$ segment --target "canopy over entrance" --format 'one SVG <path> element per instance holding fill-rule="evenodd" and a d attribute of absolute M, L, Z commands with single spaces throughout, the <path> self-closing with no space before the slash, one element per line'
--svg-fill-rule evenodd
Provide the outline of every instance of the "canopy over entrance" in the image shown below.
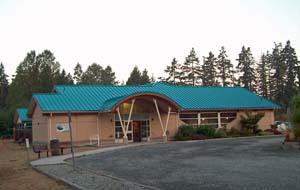
<path fill-rule="evenodd" d="M 150 103 L 152 104 L 156 111 L 162 131 L 162 136 L 165 142 L 166 140 L 167 142 L 167 137 L 166 133 L 167 131 L 170 114 L 172 110 L 177 112 L 180 108 L 175 102 L 168 98 L 162 95 L 153 93 L 138 93 L 140 94 L 135 94 L 122 98 L 116 99 L 115 103 L 112 107 L 111 112 L 117 112 L 122 129 L 124 135 L 123 136 L 123 141 L 126 145 L 128 143 L 128 139 L 127 135 L 130 121 L 135 103 L 136 102 L 140 100 L 145 101 L 144 107 L 150 106 L 149 102 Z M 122 120 L 120 109 L 121 105 L 125 103 L 131 103 L 127 120 L 127 122 Z M 167 112 L 167 117 L 165 123 L 163 123 L 161 116 L 161 112 Z"/>

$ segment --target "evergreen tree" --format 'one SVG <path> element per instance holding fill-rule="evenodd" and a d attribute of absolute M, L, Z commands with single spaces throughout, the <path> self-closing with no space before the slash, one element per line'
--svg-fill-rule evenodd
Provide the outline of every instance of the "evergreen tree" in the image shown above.
<path fill-rule="evenodd" d="M 81 79 L 81 83 L 79 84 L 102 84 L 102 76 L 103 70 L 102 66 L 96 63 L 91 64 L 93 65 L 88 66 L 87 70 L 83 73 Z"/>
<path fill-rule="evenodd" d="M 139 67 L 135 66 L 132 71 L 126 83 L 126 85 L 140 85 L 141 83 L 141 73 L 138 68 Z"/>
<path fill-rule="evenodd" d="M 83 73 L 82 68 L 80 64 L 81 63 L 77 63 L 74 69 L 74 74 L 73 78 L 75 83 L 78 84 L 82 83 L 81 82 L 81 80 Z"/>
<path fill-rule="evenodd" d="M 249 47 L 246 49 L 243 45 L 241 53 L 239 54 L 239 58 L 237 59 L 238 63 L 237 68 L 238 69 L 241 76 L 239 78 L 241 85 L 242 86 L 254 92 L 256 91 L 255 86 L 256 82 L 255 69 L 254 70 L 255 62 L 251 52 L 250 47 Z"/>
<path fill-rule="evenodd" d="M 55 79 L 60 70 L 60 64 L 55 60 L 55 56 L 54 55 L 51 51 L 47 50 L 44 50 L 43 52 L 36 57 L 36 62 L 38 66 L 39 64 L 40 69 L 39 80 L 39 85 L 40 89 L 38 91 L 43 93 L 46 92 L 50 92 L 52 89 L 55 83 Z"/>
<path fill-rule="evenodd" d="M 111 67 L 109 65 L 103 70 L 102 71 L 102 76 L 101 74 L 102 79 L 101 84 L 108 85 L 114 85 L 119 83 L 116 81 L 115 72 L 113 72 Z"/>
<path fill-rule="evenodd" d="M 180 84 L 180 71 L 179 71 L 181 66 L 180 65 L 176 59 L 177 58 L 173 58 L 173 59 L 170 66 L 167 66 L 167 67 L 164 71 L 167 73 L 168 77 L 164 79 L 163 78 L 163 82 L 165 82 L 170 83 L 175 85 L 176 84 Z"/>
<path fill-rule="evenodd" d="M 298 89 L 296 83 L 297 73 L 298 61 L 296 53 L 294 48 L 291 47 L 290 42 L 291 41 L 287 41 L 286 44 L 281 53 L 282 61 L 283 63 L 286 67 L 286 72 L 287 76 L 285 85 L 284 86 L 284 107 L 288 107 L 290 100 L 291 102 L 292 97 L 296 95 Z"/>
<path fill-rule="evenodd" d="M 152 72 L 152 75 L 150 79 L 150 83 L 155 83 L 156 81 L 154 74 Z"/>
<path fill-rule="evenodd" d="M 200 84 L 201 74 L 201 68 L 199 60 L 193 47 L 189 54 L 186 58 L 185 61 L 181 67 L 181 72 L 180 70 L 179 74 L 181 77 L 181 79 L 180 80 L 184 82 L 184 84 L 188 85 L 192 85 L 195 86 L 196 84 Z"/>
<path fill-rule="evenodd" d="M 208 57 L 204 59 L 204 62 L 202 66 L 202 73 L 203 71 L 202 78 L 202 85 L 205 86 L 214 86 L 218 85 L 216 79 L 216 72 L 215 68 L 216 64 L 216 58 L 215 58 L 213 53 L 211 52 L 209 52 L 209 56 Z"/>
<path fill-rule="evenodd" d="M 233 65 L 229 59 L 227 57 L 229 56 L 227 56 L 225 48 L 222 46 L 219 54 L 216 60 L 217 75 L 216 75 L 218 79 L 218 84 L 219 82 L 221 86 L 234 86 L 234 74 Z"/>
<path fill-rule="evenodd" d="M 270 62 L 267 55 L 263 54 L 262 55 L 260 61 L 257 65 L 257 82 L 258 86 L 257 90 L 258 94 L 266 98 L 270 97 L 269 96 L 269 92 L 268 88 L 269 86 L 269 82 L 270 74 L 269 76 L 270 66 Z"/>
<path fill-rule="evenodd" d="M 67 84 L 65 85 L 70 85 L 74 84 L 73 79 L 70 73 L 66 74 L 66 71 L 63 69 L 60 74 L 59 72 L 55 81 L 55 84 L 58 84 L 62 85 Z"/>
<path fill-rule="evenodd" d="M 4 66 L 2 62 L 0 62 L 0 111 L 3 110 L 6 104 L 5 103 L 6 98 L 8 94 L 8 82 L 7 78 L 9 76 L 5 74 L 5 71 Z"/>
<path fill-rule="evenodd" d="M 275 42 L 275 46 L 273 49 L 271 57 L 271 68 L 272 70 L 271 81 L 273 85 L 270 89 L 271 96 L 272 100 L 273 100 L 280 105 L 283 105 L 284 93 L 284 87 L 286 79 L 286 66 L 282 60 L 281 51 L 282 53 L 282 44 L 280 43 L 276 44 Z"/>
<path fill-rule="evenodd" d="M 141 76 L 141 80 L 140 84 L 143 85 L 151 83 L 150 82 L 150 76 L 149 78 L 147 69 L 144 69 Z"/>

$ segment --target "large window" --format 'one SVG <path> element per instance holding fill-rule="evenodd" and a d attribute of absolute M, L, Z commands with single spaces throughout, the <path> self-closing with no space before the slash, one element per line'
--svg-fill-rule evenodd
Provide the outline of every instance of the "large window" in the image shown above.
<path fill-rule="evenodd" d="M 198 125 L 198 114 L 196 113 L 180 113 L 179 116 L 181 121 L 185 123 L 185 124 Z"/>
<path fill-rule="evenodd" d="M 237 115 L 237 113 L 235 112 L 222 112 L 224 113 L 220 113 L 221 126 L 224 127 L 229 123 L 236 119 Z"/>
<path fill-rule="evenodd" d="M 141 136 L 144 141 L 147 137 L 150 137 L 150 124 L 149 120 L 142 120 L 144 121 L 140 121 L 141 127 Z"/>
<path fill-rule="evenodd" d="M 218 113 L 200 113 L 201 120 L 201 124 L 212 126 L 217 128 L 218 126 Z"/>
<path fill-rule="evenodd" d="M 217 128 L 220 127 L 224 127 L 229 123 L 236 119 L 237 115 L 237 113 L 235 112 L 201 112 L 199 113 L 180 113 L 179 116 L 180 120 L 186 124 L 196 125 L 200 125 L 200 124 L 212 126 Z"/>
<path fill-rule="evenodd" d="M 123 143 L 123 136 L 124 136 L 122 128 L 120 121 L 115 121 L 115 137 L 116 141 L 121 143 L 122 141 Z M 130 122 L 128 128 L 128 134 L 127 132 L 128 141 L 131 142 L 133 141 L 133 135 L 132 126 L 132 122 Z M 126 126 L 128 122 L 126 120 L 125 122 L 123 121 L 125 126 Z"/>

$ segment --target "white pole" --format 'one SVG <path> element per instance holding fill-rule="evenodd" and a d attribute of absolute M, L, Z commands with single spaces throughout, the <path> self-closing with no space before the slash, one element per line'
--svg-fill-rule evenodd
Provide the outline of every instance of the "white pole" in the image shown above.
<path fill-rule="evenodd" d="M 166 137 L 166 133 L 168 126 L 169 118 L 171 110 L 171 107 L 168 108 L 168 113 L 165 127 L 164 132 L 164 133 Z"/>
<path fill-rule="evenodd" d="M 129 115 L 127 124 L 126 129 L 126 136 L 127 138 L 127 134 L 129 125 L 131 118 L 132 113 L 135 101 L 135 99 L 133 99 L 132 102 Z"/>
<path fill-rule="evenodd" d="M 165 136 L 164 129 L 160 114 L 156 99 L 153 99 L 153 101 L 155 105 L 158 116 L 160 123 L 163 133 L 163 136 Z"/>
<path fill-rule="evenodd" d="M 71 147 L 72 159 L 73 169 L 75 169 L 75 160 L 74 156 L 73 143 L 72 131 L 71 120 L 71 113 L 69 110 L 68 114 L 69 124 L 70 133 Z"/>

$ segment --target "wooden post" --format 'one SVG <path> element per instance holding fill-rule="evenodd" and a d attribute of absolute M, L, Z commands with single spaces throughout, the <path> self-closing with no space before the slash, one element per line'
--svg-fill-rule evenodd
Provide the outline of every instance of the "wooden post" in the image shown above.
<path fill-rule="evenodd" d="M 171 111 L 171 107 L 169 107 L 168 112 L 167 119 L 164 127 L 164 125 L 163 125 L 161 117 L 157 103 L 156 99 L 153 99 L 153 101 L 155 105 L 158 116 L 162 130 L 163 134 L 162 132 L 163 141 L 166 142 L 167 142 L 167 137 L 166 133 L 169 120 L 170 113 Z"/>
<path fill-rule="evenodd" d="M 72 131 L 71 120 L 71 113 L 69 110 L 68 114 L 69 124 L 70 134 L 71 146 L 72 160 L 73 169 L 75 169 L 75 160 L 74 156 L 73 143 Z"/>

